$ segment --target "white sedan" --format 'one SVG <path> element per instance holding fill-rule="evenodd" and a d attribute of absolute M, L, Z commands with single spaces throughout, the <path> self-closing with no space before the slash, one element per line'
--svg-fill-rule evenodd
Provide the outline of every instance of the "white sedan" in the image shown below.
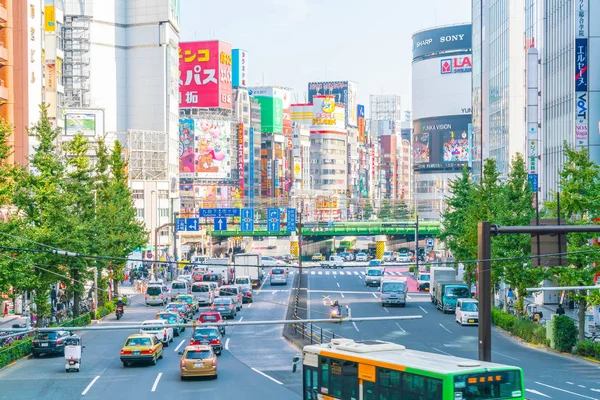
<path fill-rule="evenodd" d="M 162 342 L 165 347 L 168 347 L 170 343 L 172 343 L 174 339 L 174 333 L 173 329 L 166 320 L 147 320 L 142 323 L 142 327 L 140 330 L 140 334 L 147 334 L 156 336 L 157 339 Z"/>
<path fill-rule="evenodd" d="M 363 253 L 358 253 L 355 260 L 358 262 L 364 262 L 368 261 L 368 257 L 367 254 Z"/>
<path fill-rule="evenodd" d="M 286 267 L 288 264 L 281 260 L 278 260 L 272 257 L 264 256 L 262 258 L 262 266 L 265 267 Z"/>

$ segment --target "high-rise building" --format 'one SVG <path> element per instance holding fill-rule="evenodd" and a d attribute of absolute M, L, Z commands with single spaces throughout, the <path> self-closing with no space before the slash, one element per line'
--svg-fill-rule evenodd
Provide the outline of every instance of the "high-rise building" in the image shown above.
<path fill-rule="evenodd" d="M 173 213 L 179 210 L 178 192 L 179 144 L 178 68 L 179 62 L 179 3 L 167 0 L 141 0 L 134 2 L 114 0 L 64 0 L 64 23 L 60 30 L 64 39 L 64 50 L 59 50 L 61 46 L 57 37 L 57 60 L 60 52 L 64 51 L 64 62 L 62 67 L 64 87 L 64 110 L 60 118 L 65 120 L 64 141 L 78 132 L 92 138 L 104 135 L 121 140 L 126 144 L 132 188 L 138 215 L 151 233 L 159 226 L 172 220 Z M 158 246 L 171 245 L 171 235 L 166 229 L 159 234 L 159 243 L 154 243 L 154 234 L 149 241 Z"/>

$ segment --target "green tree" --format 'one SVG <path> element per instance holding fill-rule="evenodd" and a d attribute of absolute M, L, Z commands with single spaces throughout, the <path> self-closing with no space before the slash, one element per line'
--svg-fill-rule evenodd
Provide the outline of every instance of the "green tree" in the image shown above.
<path fill-rule="evenodd" d="M 404 199 L 401 200 L 395 204 L 394 214 L 394 218 L 398 220 L 409 220 L 411 214 L 408 206 L 406 202 L 405 203 Z"/>
<path fill-rule="evenodd" d="M 553 200 L 545 203 L 549 213 L 554 216 L 558 216 L 558 198 L 560 201 L 560 218 L 565 218 L 570 225 L 588 225 L 593 224 L 594 219 L 600 216 L 600 167 L 589 159 L 588 149 L 577 150 L 571 147 L 565 142 L 564 149 L 564 155 L 566 159 L 563 167 L 559 172 L 559 187 L 560 193 L 553 193 Z M 573 233 L 567 235 L 567 249 L 569 253 L 567 259 L 569 267 L 555 267 L 550 270 L 559 284 L 569 286 L 586 286 L 592 284 L 594 273 L 593 264 L 600 261 L 597 253 L 573 253 L 584 250 L 589 250 L 593 239 L 598 234 L 588 233 Z M 575 300 L 579 302 L 578 326 L 579 330 L 579 340 L 584 340 L 585 314 L 588 302 L 588 298 L 585 290 L 579 290 L 575 296 Z"/>
<path fill-rule="evenodd" d="M 379 211 L 377 215 L 380 220 L 389 220 L 393 218 L 393 211 L 391 203 L 391 200 L 387 199 L 383 199 Z"/>
<path fill-rule="evenodd" d="M 362 214 L 363 219 L 368 220 L 374 215 L 374 210 L 372 205 L 370 199 L 367 199 L 363 201 Z"/>

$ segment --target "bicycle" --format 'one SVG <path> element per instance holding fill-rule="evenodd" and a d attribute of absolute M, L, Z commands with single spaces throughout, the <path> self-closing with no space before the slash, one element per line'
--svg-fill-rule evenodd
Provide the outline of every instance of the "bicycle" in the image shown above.
<path fill-rule="evenodd" d="M 590 340 L 594 342 L 600 342 L 600 333 L 598 332 L 591 332 L 587 333 L 586 331 L 585 335 L 584 335 L 587 340 Z"/>

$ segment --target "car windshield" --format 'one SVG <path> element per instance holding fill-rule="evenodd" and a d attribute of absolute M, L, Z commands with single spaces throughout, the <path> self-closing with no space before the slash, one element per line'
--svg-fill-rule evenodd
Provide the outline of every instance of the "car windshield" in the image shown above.
<path fill-rule="evenodd" d="M 56 340 L 58 333 L 56 332 L 40 332 L 42 333 L 37 333 L 35 337 L 36 340 Z"/>
<path fill-rule="evenodd" d="M 369 276 L 382 276 L 382 271 L 377 269 L 370 269 L 367 274 Z"/>
<path fill-rule="evenodd" d="M 462 311 L 473 312 L 477 312 L 478 310 L 478 303 L 474 302 L 463 302 L 461 307 Z"/>
<path fill-rule="evenodd" d="M 186 289 L 186 283 L 182 282 L 173 282 L 172 285 L 172 289 Z"/>
<path fill-rule="evenodd" d="M 387 256 L 392 255 L 392 252 L 384 252 L 383 254 Z"/>
<path fill-rule="evenodd" d="M 198 360 L 208 359 L 212 358 L 211 350 L 194 350 L 192 351 L 188 351 L 185 355 L 185 359 Z"/>
<path fill-rule="evenodd" d="M 170 323 L 177 323 L 177 318 L 175 315 L 168 313 L 161 313 L 163 314 L 158 314 L 158 319 L 162 320 L 166 320 Z"/>
<path fill-rule="evenodd" d="M 207 274 L 203 276 L 203 281 L 218 281 L 218 276 L 211 274 Z"/>
<path fill-rule="evenodd" d="M 142 330 L 147 331 L 159 331 L 163 329 L 165 327 L 161 324 L 143 324 L 142 326 Z"/>
<path fill-rule="evenodd" d="M 273 275 L 281 275 L 285 273 L 283 269 L 273 269 L 272 272 Z"/>
<path fill-rule="evenodd" d="M 378 266 L 382 263 L 378 260 L 373 260 L 369 262 L 369 265 L 372 266 Z"/>
<path fill-rule="evenodd" d="M 459 297 L 463 298 L 465 297 L 469 297 L 470 293 L 469 289 L 467 287 L 455 286 L 450 286 L 445 289 L 445 296 L 450 297 Z"/>
<path fill-rule="evenodd" d="M 425 281 L 430 281 L 430 275 L 428 274 L 421 274 L 419 277 L 420 280 Z"/>
<path fill-rule="evenodd" d="M 149 338 L 129 338 L 126 343 L 125 346 L 151 346 L 151 339 Z"/>
<path fill-rule="evenodd" d="M 192 337 L 196 340 L 198 340 L 203 338 L 207 339 L 205 338 L 211 339 L 218 338 L 218 334 L 216 330 L 214 329 L 208 329 L 210 328 L 202 329 L 203 328 L 195 330 Z"/>
<path fill-rule="evenodd" d="M 214 300 L 214 304 L 219 305 L 228 305 L 232 302 L 231 301 L 230 299 L 225 299 L 219 298 Z"/>
<path fill-rule="evenodd" d="M 191 304 L 193 302 L 193 298 L 189 297 L 190 296 L 186 296 L 184 297 L 177 297 L 177 300 L 180 301 L 185 302 L 189 304 Z"/>
<path fill-rule="evenodd" d="M 167 309 L 177 311 L 181 311 L 181 312 L 185 311 L 185 309 L 184 305 L 180 304 L 171 304 L 166 307 Z"/>
<path fill-rule="evenodd" d="M 359 253 L 358 252 L 357 257 L 363 257 L 367 255 L 363 253 Z"/>
<path fill-rule="evenodd" d="M 146 293 L 147 294 L 151 296 L 156 296 L 161 294 L 161 288 L 157 286 L 151 286 L 147 288 Z"/>
<path fill-rule="evenodd" d="M 207 285 L 194 285 L 192 288 L 192 292 L 194 293 L 198 293 L 209 292 L 209 289 Z"/>
<path fill-rule="evenodd" d="M 402 292 L 405 291 L 406 287 L 405 283 L 401 282 L 385 282 L 382 286 L 382 293 Z"/>
<path fill-rule="evenodd" d="M 210 315 L 202 315 L 200 316 L 201 320 L 208 321 L 216 321 L 218 320 L 217 315 L 212 314 Z"/>
<path fill-rule="evenodd" d="M 249 283 L 249 279 L 247 278 L 236 278 L 235 282 L 236 284 L 240 284 Z"/>
<path fill-rule="evenodd" d="M 222 296 L 234 296 L 238 294 L 238 292 L 237 288 L 227 287 L 225 288 L 220 288 L 219 293 Z"/>

